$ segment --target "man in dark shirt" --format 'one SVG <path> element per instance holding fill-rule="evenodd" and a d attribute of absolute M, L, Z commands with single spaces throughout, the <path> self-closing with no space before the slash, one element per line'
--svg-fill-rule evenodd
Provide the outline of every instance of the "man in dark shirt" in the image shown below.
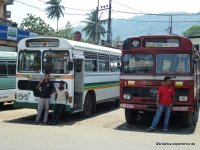
<path fill-rule="evenodd" d="M 55 88 L 53 84 L 49 79 L 50 75 L 49 73 L 45 73 L 45 75 L 44 79 L 41 79 L 36 88 L 40 90 L 40 99 L 38 103 L 38 110 L 36 120 L 36 124 L 40 123 L 41 118 L 43 110 L 44 109 L 45 111 L 44 116 L 43 123 L 47 124 L 48 118 L 49 107 L 50 101 L 50 97 L 53 92 L 54 94 Z"/>

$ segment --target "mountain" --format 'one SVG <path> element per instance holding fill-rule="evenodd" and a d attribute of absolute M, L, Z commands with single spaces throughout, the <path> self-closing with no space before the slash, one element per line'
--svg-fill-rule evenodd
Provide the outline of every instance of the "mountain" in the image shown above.
<path fill-rule="evenodd" d="M 138 15 L 128 19 L 113 19 L 112 22 L 112 38 L 113 40 L 118 37 L 120 37 L 120 40 L 123 40 L 127 38 L 132 36 L 151 35 L 160 34 L 158 35 L 165 34 L 169 34 L 169 30 L 170 24 L 171 26 L 170 20 L 172 20 L 172 33 L 175 34 L 181 35 L 183 32 L 189 28 L 194 25 L 200 25 L 200 13 L 196 14 L 185 13 L 183 12 L 180 12 L 176 13 L 165 13 L 153 15 Z M 74 27 L 75 32 L 76 30 L 82 31 L 80 30 L 84 27 L 82 24 L 81 26 Z M 107 28 L 107 26 L 104 27 Z M 84 37 L 84 32 L 83 35 Z"/>

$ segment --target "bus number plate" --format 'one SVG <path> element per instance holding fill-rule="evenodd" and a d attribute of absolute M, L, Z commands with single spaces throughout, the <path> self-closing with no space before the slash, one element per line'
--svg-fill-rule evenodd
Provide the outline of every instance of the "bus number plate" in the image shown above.
<path fill-rule="evenodd" d="M 134 105 L 132 104 L 120 104 L 120 107 L 125 108 L 134 108 Z"/>

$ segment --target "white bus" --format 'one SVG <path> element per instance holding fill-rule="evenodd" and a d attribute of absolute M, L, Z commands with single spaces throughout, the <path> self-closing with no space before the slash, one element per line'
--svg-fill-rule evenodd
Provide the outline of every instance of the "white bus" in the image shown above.
<path fill-rule="evenodd" d="M 16 66 L 17 56 L 17 52 L 0 52 L 0 106 L 1 106 L 6 102 L 11 102 L 15 100 L 15 96 L 16 78 Z"/>
<path fill-rule="evenodd" d="M 82 112 L 82 116 L 89 116 L 96 108 L 96 104 L 108 101 L 119 99 L 119 80 L 120 68 L 121 50 L 74 41 L 72 41 L 60 38 L 46 37 L 38 37 L 36 38 L 29 38 L 21 40 L 18 45 L 18 61 L 16 73 L 16 82 L 17 98 L 15 103 L 15 107 L 22 108 L 37 108 L 37 104 L 39 99 L 39 92 L 35 89 L 40 77 L 44 76 L 45 71 L 49 72 L 51 80 L 53 81 L 56 88 L 58 87 L 58 81 L 63 80 L 69 93 L 69 99 L 65 110 L 71 113 Z M 50 101 L 50 108 L 51 110 L 54 103 L 54 94 L 52 94 Z"/>

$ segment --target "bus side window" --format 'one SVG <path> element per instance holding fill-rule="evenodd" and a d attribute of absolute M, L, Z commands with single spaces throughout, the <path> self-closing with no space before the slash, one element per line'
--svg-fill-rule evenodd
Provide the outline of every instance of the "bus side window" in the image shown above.
<path fill-rule="evenodd" d="M 92 71 L 95 72 L 97 71 L 97 60 L 92 60 Z"/>
<path fill-rule="evenodd" d="M 7 71 L 6 62 L 1 61 L 0 64 L 0 69 L 1 67 L 0 72 L 0 76 L 7 76 Z"/>

